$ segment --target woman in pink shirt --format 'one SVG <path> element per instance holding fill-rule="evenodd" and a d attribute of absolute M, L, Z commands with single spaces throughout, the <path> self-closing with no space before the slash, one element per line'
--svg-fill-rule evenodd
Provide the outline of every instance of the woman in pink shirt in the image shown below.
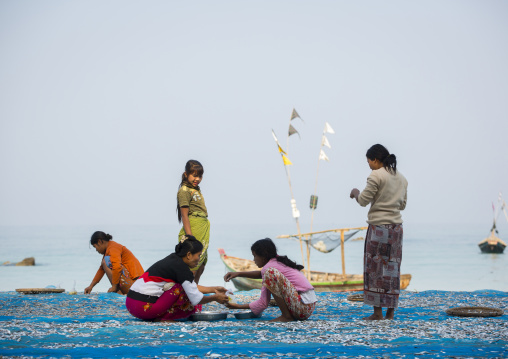
<path fill-rule="evenodd" d="M 271 239 L 267 238 L 256 241 L 251 248 L 254 262 L 258 267 L 263 268 L 259 271 L 239 272 L 228 272 L 224 277 L 225 282 L 237 277 L 243 277 L 257 279 L 263 279 L 263 286 L 261 290 L 261 295 L 259 299 L 248 304 L 227 303 L 227 306 L 231 309 L 250 309 L 255 315 L 259 315 L 267 308 L 272 294 L 282 314 L 277 318 L 270 320 L 273 322 L 284 322 L 308 319 L 313 312 L 316 305 L 317 299 L 313 287 L 301 271 L 304 267 L 293 262 L 286 256 L 279 256 L 275 245 Z"/>

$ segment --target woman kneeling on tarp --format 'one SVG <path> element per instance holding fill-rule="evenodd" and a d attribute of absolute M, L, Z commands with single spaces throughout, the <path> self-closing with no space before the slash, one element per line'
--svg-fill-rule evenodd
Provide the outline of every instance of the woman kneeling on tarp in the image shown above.
<path fill-rule="evenodd" d="M 215 301 L 223 304 L 227 302 L 226 289 L 222 287 L 208 287 L 197 285 L 194 281 L 194 276 L 190 269 L 198 265 L 203 246 L 194 236 L 186 236 L 175 248 L 175 252 L 152 265 L 132 286 L 127 295 L 126 306 L 131 315 L 143 320 L 169 321 L 186 318 L 201 309 L 201 304 Z M 203 293 L 216 293 L 205 297 Z"/>
<path fill-rule="evenodd" d="M 278 321 L 283 322 L 308 319 L 313 312 L 315 308 L 317 300 L 313 287 L 301 271 L 304 267 L 293 262 L 286 256 L 279 256 L 275 245 L 271 239 L 267 238 L 256 241 L 251 248 L 254 261 L 257 266 L 263 269 L 260 271 L 238 272 L 228 272 L 224 277 L 224 281 L 229 281 L 234 278 L 239 277 L 243 277 L 257 279 L 263 279 L 263 286 L 261 290 L 261 295 L 259 299 L 248 304 L 227 303 L 227 306 L 231 309 L 250 309 L 255 315 L 259 315 L 267 308 L 272 294 L 281 312 L 281 316 L 270 321 L 274 322 Z"/>

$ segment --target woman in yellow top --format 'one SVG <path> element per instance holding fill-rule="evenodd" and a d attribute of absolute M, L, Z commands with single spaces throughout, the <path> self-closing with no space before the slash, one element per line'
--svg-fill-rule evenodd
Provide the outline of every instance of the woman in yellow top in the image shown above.
<path fill-rule="evenodd" d="M 367 221 L 369 225 L 365 240 L 364 255 L 364 303 L 374 307 L 374 314 L 362 319 L 371 320 L 378 320 L 383 319 L 382 307 L 387 308 L 385 319 L 394 319 L 394 309 L 397 308 L 400 289 L 400 267 L 402 256 L 403 232 L 402 219 L 400 211 L 405 209 L 407 200 L 407 189 L 408 183 L 406 179 L 396 168 L 397 163 L 395 155 L 390 153 L 383 145 L 375 144 L 366 153 L 368 165 L 372 171 L 367 180 L 367 184 L 362 193 L 356 187 L 350 192 L 350 198 L 355 198 L 360 205 L 364 207 L 371 203 Z"/>
<path fill-rule="evenodd" d="M 183 225 L 178 236 L 180 240 L 186 238 L 186 236 L 193 236 L 202 243 L 203 248 L 199 263 L 191 270 L 194 274 L 195 282 L 198 283 L 207 262 L 207 250 L 209 245 L 210 227 L 207 210 L 204 199 L 199 186 L 203 178 L 204 170 L 200 162 L 195 160 L 189 160 L 186 164 L 179 189 L 177 195 L 177 209 L 178 219 Z"/>
<path fill-rule="evenodd" d="M 127 294 L 131 286 L 144 272 L 143 268 L 137 258 L 124 246 L 112 240 L 112 236 L 101 231 L 97 231 L 91 236 L 90 244 L 95 248 L 98 253 L 104 255 L 100 266 L 90 285 L 84 291 L 85 294 L 89 294 L 97 283 L 99 283 L 103 276 L 106 274 L 112 286 L 107 292 L 116 292 L 120 294 Z"/>

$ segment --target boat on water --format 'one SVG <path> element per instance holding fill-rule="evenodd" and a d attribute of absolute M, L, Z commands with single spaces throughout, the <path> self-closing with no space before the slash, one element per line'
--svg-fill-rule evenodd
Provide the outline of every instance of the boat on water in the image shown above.
<path fill-rule="evenodd" d="M 496 230 L 493 228 L 489 237 L 486 238 L 477 245 L 480 247 L 482 253 L 503 253 L 504 250 L 507 244 L 495 235 Z"/>
<path fill-rule="evenodd" d="M 500 192 L 499 199 L 498 211 L 496 211 L 496 208 L 493 203 L 494 219 L 493 224 L 490 236 L 481 241 L 478 245 L 482 253 L 486 253 L 499 254 L 503 253 L 506 247 L 506 243 L 495 235 L 499 233 L 498 232 L 496 226 L 496 222 L 500 212 L 504 212 L 504 214 L 508 222 L 508 214 L 506 210 L 506 202 L 502 199 L 502 195 Z"/>
<path fill-rule="evenodd" d="M 310 281 L 316 292 L 328 292 L 335 291 L 339 292 L 356 291 L 363 291 L 363 275 L 359 274 L 347 274 L 345 275 L 337 273 L 314 271 L 310 271 Z M 227 270 L 231 272 L 252 271 L 257 271 L 261 269 L 255 265 L 254 261 L 227 255 L 223 249 L 219 249 L 220 256 Z M 238 290 L 244 290 L 261 289 L 262 285 L 262 280 L 248 278 L 239 277 L 231 279 L 234 285 Z M 403 274 L 401 277 L 400 289 L 405 289 L 409 285 L 411 278 L 411 274 Z"/>

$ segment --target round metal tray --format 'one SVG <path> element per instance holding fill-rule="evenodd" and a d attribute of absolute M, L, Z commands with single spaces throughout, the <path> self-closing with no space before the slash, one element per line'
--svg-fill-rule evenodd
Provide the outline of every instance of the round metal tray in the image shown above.
<path fill-rule="evenodd" d="M 238 319 L 247 319 L 258 318 L 261 316 L 256 315 L 251 311 L 241 311 L 243 312 L 238 312 L 234 313 L 235 318 Z"/>
<path fill-rule="evenodd" d="M 199 312 L 194 314 L 190 316 L 190 320 L 195 321 L 207 321 L 226 320 L 227 318 L 228 312 L 210 311 L 202 311 L 204 312 Z"/>

